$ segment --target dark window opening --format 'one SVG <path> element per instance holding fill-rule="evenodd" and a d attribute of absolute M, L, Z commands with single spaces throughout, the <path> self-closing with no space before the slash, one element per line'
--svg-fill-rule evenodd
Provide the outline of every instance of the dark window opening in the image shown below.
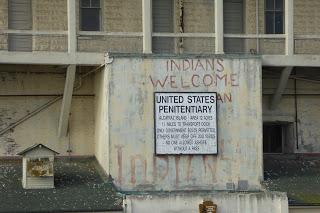
<path fill-rule="evenodd" d="M 80 30 L 85 31 L 100 31 L 101 9 L 100 2 L 100 0 L 81 0 L 80 3 Z"/>
<path fill-rule="evenodd" d="M 265 33 L 268 34 L 283 34 L 284 32 L 284 5 L 283 0 L 265 0 Z"/>
<path fill-rule="evenodd" d="M 266 153 L 282 153 L 283 151 L 283 125 L 281 124 L 264 124 L 263 127 L 263 152 Z"/>

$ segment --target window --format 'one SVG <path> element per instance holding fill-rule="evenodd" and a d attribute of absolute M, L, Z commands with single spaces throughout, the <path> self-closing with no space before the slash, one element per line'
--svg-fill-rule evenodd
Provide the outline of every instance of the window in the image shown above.
<path fill-rule="evenodd" d="M 101 11 L 100 0 L 80 0 L 80 30 L 85 31 L 99 31 L 100 29 L 100 21 Z"/>
<path fill-rule="evenodd" d="M 264 153 L 282 153 L 282 139 L 283 141 L 282 129 L 283 129 L 281 124 L 264 124 L 263 129 L 263 149 Z"/>
<path fill-rule="evenodd" d="M 283 0 L 265 0 L 265 33 L 268 34 L 283 34 L 284 32 L 284 14 L 283 9 L 284 7 Z"/>

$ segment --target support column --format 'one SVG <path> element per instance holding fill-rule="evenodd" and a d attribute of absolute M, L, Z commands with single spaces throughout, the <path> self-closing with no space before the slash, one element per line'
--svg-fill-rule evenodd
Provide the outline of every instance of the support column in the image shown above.
<path fill-rule="evenodd" d="M 72 97 L 74 84 L 76 69 L 76 65 L 69 65 L 67 69 L 65 85 L 62 103 L 60 114 L 58 130 L 58 136 L 61 137 L 65 136 L 67 135 L 69 116 L 70 114 Z"/>
<path fill-rule="evenodd" d="M 276 109 L 281 100 L 282 95 L 287 85 L 287 82 L 291 73 L 293 69 L 293 67 L 285 67 L 282 71 L 280 78 L 279 83 L 275 92 L 272 98 L 271 105 L 270 104 L 270 109 L 272 110 Z"/>
<path fill-rule="evenodd" d="M 152 0 L 142 0 L 142 14 L 143 40 L 143 53 L 152 53 Z"/>
<path fill-rule="evenodd" d="M 76 5 L 75 0 L 68 0 L 67 4 L 68 10 L 68 53 L 75 53 L 77 49 L 77 45 L 76 28 Z"/>
<path fill-rule="evenodd" d="M 286 42 L 286 46 L 285 44 L 286 50 L 286 55 L 293 55 L 294 53 L 294 35 L 293 28 L 294 4 L 294 0 L 285 0 L 285 26 Z"/>
<path fill-rule="evenodd" d="M 223 0 L 214 0 L 215 2 L 215 53 L 218 54 L 224 54 L 224 35 L 223 16 Z"/>

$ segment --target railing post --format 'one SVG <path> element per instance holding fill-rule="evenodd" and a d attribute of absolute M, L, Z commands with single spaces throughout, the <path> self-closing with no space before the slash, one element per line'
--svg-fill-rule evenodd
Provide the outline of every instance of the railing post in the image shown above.
<path fill-rule="evenodd" d="M 143 37 L 143 53 L 152 53 L 152 0 L 142 0 L 142 19 Z"/>
<path fill-rule="evenodd" d="M 286 50 L 286 55 L 293 55 L 294 53 L 294 37 L 293 26 L 294 0 L 285 0 L 285 26 L 286 42 L 286 46 L 285 44 Z"/>
<path fill-rule="evenodd" d="M 215 53 L 218 54 L 223 54 L 224 52 L 224 35 L 223 16 L 223 0 L 214 0 L 215 2 L 215 41 Z"/>
<path fill-rule="evenodd" d="M 75 0 L 68 0 L 67 6 L 68 8 L 68 53 L 75 53 L 77 49 L 77 45 L 76 28 L 76 5 Z"/>

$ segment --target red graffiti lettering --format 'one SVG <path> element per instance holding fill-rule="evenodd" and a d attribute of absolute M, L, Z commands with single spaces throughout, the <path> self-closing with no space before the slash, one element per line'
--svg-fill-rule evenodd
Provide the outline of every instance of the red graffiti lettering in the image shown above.
<path fill-rule="evenodd" d="M 168 78 L 168 76 L 166 76 L 164 80 L 161 82 L 161 80 L 155 80 L 155 83 L 151 76 L 149 76 L 150 79 L 154 88 L 157 88 L 159 84 L 160 85 L 162 89 L 164 87 L 166 82 Z"/>

